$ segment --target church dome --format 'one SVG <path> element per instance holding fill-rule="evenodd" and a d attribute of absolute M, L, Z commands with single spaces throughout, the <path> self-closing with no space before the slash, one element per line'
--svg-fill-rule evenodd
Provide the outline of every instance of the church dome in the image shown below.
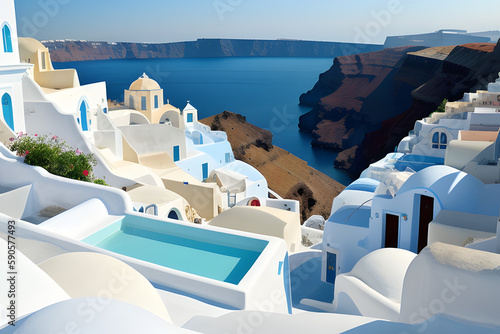
<path fill-rule="evenodd" d="M 129 90 L 132 91 L 157 90 L 160 90 L 161 88 L 158 83 L 154 80 L 149 78 L 144 72 L 143 75 L 138 79 L 131 84 Z"/>

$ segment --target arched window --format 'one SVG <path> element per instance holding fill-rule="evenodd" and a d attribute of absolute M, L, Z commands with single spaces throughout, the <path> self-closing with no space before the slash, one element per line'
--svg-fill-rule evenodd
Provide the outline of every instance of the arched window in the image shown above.
<path fill-rule="evenodd" d="M 6 93 L 2 96 L 2 105 L 3 117 L 6 124 L 14 131 L 14 121 L 12 104 L 12 100 L 10 95 Z"/>
<path fill-rule="evenodd" d="M 11 34 L 9 27 L 5 24 L 2 29 L 3 44 L 4 52 L 8 53 L 12 53 L 13 51 L 12 45 Z"/>
<path fill-rule="evenodd" d="M 175 210 L 171 210 L 168 215 L 169 220 L 170 219 L 179 220 L 179 218 L 177 212 Z"/>
<path fill-rule="evenodd" d="M 83 131 L 88 131 L 88 122 L 87 109 L 88 109 L 87 105 L 85 101 L 82 101 L 80 105 L 80 123 Z"/>
<path fill-rule="evenodd" d="M 446 149 L 447 147 L 447 134 L 443 132 L 436 132 L 433 134 L 432 141 L 432 148 L 435 149 Z"/>

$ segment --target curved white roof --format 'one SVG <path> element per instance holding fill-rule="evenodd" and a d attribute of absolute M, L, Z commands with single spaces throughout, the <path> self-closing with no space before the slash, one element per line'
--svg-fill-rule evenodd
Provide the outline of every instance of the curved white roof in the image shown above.
<path fill-rule="evenodd" d="M 99 304 L 99 299 L 92 300 L 88 298 L 76 298 L 54 304 L 39 311 L 30 316 L 19 328 L 15 333 L 57 333 L 71 325 L 71 328 L 79 329 L 73 333 L 91 333 L 95 334 L 114 333 L 128 334 L 143 333 L 157 334 L 164 333 L 189 333 L 189 331 L 178 328 L 152 313 L 138 306 L 121 301 L 112 299 L 104 298 L 106 304 Z M 99 308 L 92 308 L 95 302 Z M 108 292 L 104 288 L 103 293 Z"/>
<path fill-rule="evenodd" d="M 355 276 L 373 289 L 394 302 L 400 303 L 403 289 L 403 283 L 407 268 L 416 256 L 416 254 L 406 250 L 395 248 L 383 248 L 370 253 L 358 261 L 352 270 L 348 275 Z"/>
<path fill-rule="evenodd" d="M 491 211 L 490 205 L 491 199 L 500 193 L 500 188 L 496 185 L 486 185 L 482 182 L 473 176 L 448 166 L 433 166 L 422 170 L 411 176 L 401 187 L 395 196 L 399 196 L 404 193 L 418 188 L 430 190 L 437 198 L 441 205 L 441 209 L 475 213 L 490 214 L 485 211 Z"/>

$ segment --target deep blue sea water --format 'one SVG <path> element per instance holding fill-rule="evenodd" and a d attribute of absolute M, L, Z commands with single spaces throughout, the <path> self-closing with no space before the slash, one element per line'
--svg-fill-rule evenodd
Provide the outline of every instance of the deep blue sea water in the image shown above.
<path fill-rule="evenodd" d="M 308 164 L 344 184 L 348 184 L 353 180 L 346 174 L 332 166 L 338 153 L 310 146 L 311 136 L 298 131 L 298 117 L 311 109 L 298 105 L 300 95 L 313 87 L 318 79 L 319 74 L 327 70 L 334 60 L 330 58 L 287 58 L 233 57 L 227 58 L 141 59 L 137 60 L 111 60 L 80 62 L 54 63 L 54 68 L 76 68 L 82 85 L 106 80 L 108 98 L 123 101 L 124 90 L 144 72 L 151 78 L 157 81 L 164 90 L 164 98 L 176 107 L 183 108 L 188 100 L 198 110 L 200 119 L 228 110 L 245 116 L 249 122 L 257 126 L 272 131 L 274 144 L 305 160 Z"/>

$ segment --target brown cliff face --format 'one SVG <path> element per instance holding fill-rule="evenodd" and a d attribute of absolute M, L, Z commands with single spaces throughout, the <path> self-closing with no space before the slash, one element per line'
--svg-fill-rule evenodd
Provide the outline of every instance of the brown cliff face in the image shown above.
<path fill-rule="evenodd" d="M 356 63 L 356 56 L 337 58 L 331 69 L 320 76 L 320 80 L 312 90 L 301 97 L 301 102 L 309 105 L 317 99 L 313 110 L 301 117 L 299 127 L 312 133 L 314 145 L 335 149 L 341 151 L 335 162 L 336 167 L 344 169 L 357 176 L 368 164 L 381 158 L 387 153 L 393 151 L 401 139 L 413 128 L 415 121 L 428 116 L 446 98 L 451 101 L 458 100 L 467 92 L 485 88 L 488 82 L 494 81 L 500 70 L 500 45 L 484 43 L 482 44 L 467 44 L 462 46 L 419 49 L 409 47 L 396 50 L 385 50 L 365 55 L 359 55 Z M 372 78 L 367 84 L 366 77 L 370 70 Z M 334 89 L 328 95 L 324 95 L 328 88 Z"/>
<path fill-rule="evenodd" d="M 401 107 L 409 108 L 411 104 L 411 98 L 409 94 L 419 84 L 403 80 L 395 81 L 395 77 L 406 59 L 408 52 L 420 51 L 423 47 L 401 47 L 357 55 L 340 57 L 336 58 L 334 64 L 331 69 L 323 74 L 318 83 L 313 89 L 301 97 L 301 102 L 310 105 L 315 96 L 319 98 L 314 105 L 314 109 L 300 118 L 299 126 L 301 130 L 311 132 L 313 137 L 312 144 L 341 151 L 360 144 L 364 138 L 365 134 L 378 126 L 381 122 L 398 114 Z M 317 91 L 324 91 L 327 87 L 331 87 L 333 91 L 322 97 L 317 96 Z"/>
<path fill-rule="evenodd" d="M 236 159 L 241 160 L 255 167 L 267 180 L 269 188 L 273 190 L 284 198 L 300 200 L 301 206 L 301 218 L 302 222 L 312 215 L 322 215 L 325 219 L 329 217 L 333 199 L 346 187 L 311 167 L 304 161 L 284 150 L 272 145 L 272 136 L 271 132 L 259 128 L 247 122 L 244 116 L 225 111 L 220 114 L 201 120 L 201 122 L 209 126 L 214 130 L 226 131 Z"/>
<path fill-rule="evenodd" d="M 168 58 L 201 57 L 334 57 L 361 52 L 368 52 L 382 49 L 382 45 L 346 43 L 292 40 L 255 40 L 233 39 L 200 39 L 193 41 L 166 43 L 132 43 L 120 42 L 116 43 L 79 41 L 47 41 L 43 44 L 50 49 L 52 61 L 57 62 L 117 59 L 145 59 Z"/>

